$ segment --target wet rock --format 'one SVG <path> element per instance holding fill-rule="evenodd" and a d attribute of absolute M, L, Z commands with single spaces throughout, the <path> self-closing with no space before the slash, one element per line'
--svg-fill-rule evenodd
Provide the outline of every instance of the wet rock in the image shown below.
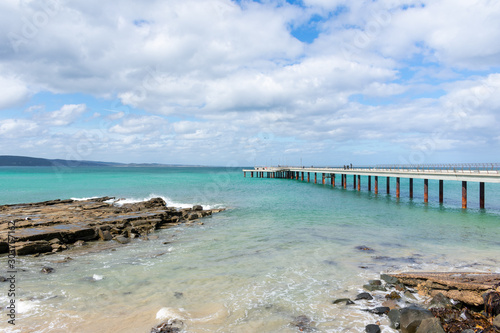
<path fill-rule="evenodd" d="M 40 272 L 45 274 L 49 274 L 54 272 L 54 268 L 46 266 L 44 266 L 41 270 Z"/>
<path fill-rule="evenodd" d="M 428 318 L 423 320 L 422 320 L 416 331 L 416 333 L 445 333 L 442 327 L 438 318 Z"/>
<path fill-rule="evenodd" d="M 359 294 L 358 294 L 355 299 L 356 300 L 371 300 L 374 298 L 371 296 L 372 295 L 366 292 L 364 292 Z"/>
<path fill-rule="evenodd" d="M 16 254 L 19 255 L 25 255 L 38 253 L 42 253 L 51 252 L 52 248 L 51 244 L 47 241 L 43 240 L 37 240 L 39 241 L 23 242 L 19 242 L 15 244 Z"/>
<path fill-rule="evenodd" d="M 131 240 L 130 239 L 123 236 L 118 236 L 114 238 L 115 241 L 121 244 L 127 244 L 131 242 Z"/>
<path fill-rule="evenodd" d="M 0 277 L 0 282 L 6 282 L 7 280 L 5 277 L 1 276 Z"/>
<path fill-rule="evenodd" d="M 310 332 L 316 330 L 311 325 L 315 324 L 314 323 L 311 319 L 304 315 L 300 315 L 300 316 L 295 317 L 293 322 L 291 324 L 296 327 L 302 332 Z"/>
<path fill-rule="evenodd" d="M 195 211 L 203 211 L 203 207 L 200 205 L 196 205 L 192 207 L 192 210 Z"/>
<path fill-rule="evenodd" d="M 399 282 L 399 280 L 395 277 L 385 274 L 383 274 L 380 276 L 381 280 L 382 280 L 389 284 L 398 284 Z"/>
<path fill-rule="evenodd" d="M 184 323 L 181 321 L 177 319 L 173 320 L 170 320 L 162 323 L 155 327 L 151 329 L 150 333 L 172 333 L 179 332 L 183 329 Z"/>
<path fill-rule="evenodd" d="M 84 245 L 85 245 L 85 241 L 81 240 L 79 240 L 73 243 L 75 244 L 72 244 L 76 247 L 80 247 Z"/>
<path fill-rule="evenodd" d="M 382 285 L 375 282 L 374 284 L 370 283 L 365 285 L 363 285 L 363 288 L 368 291 L 387 291 L 387 289 Z M 376 281 L 380 282 L 379 280 L 374 280 L 372 281 Z"/>
<path fill-rule="evenodd" d="M 405 299 L 406 298 L 412 300 L 416 300 L 416 298 L 411 292 L 407 290 L 407 291 L 404 292 Z"/>
<path fill-rule="evenodd" d="M 166 228 L 180 222 L 180 216 L 194 220 L 225 209 L 205 210 L 199 207 L 178 211 L 174 208 L 167 208 L 163 198 L 154 198 L 149 201 L 118 206 L 106 201 L 114 198 L 105 197 L 80 201 L 68 200 L 54 200 L 46 202 L 10 205 L 1 206 L 2 214 L 16 221 L 16 250 L 18 255 L 24 255 L 64 250 L 66 245 L 75 243 L 76 246 L 80 245 L 77 241 L 109 240 L 118 235 L 123 235 L 131 238 L 135 235 L 144 236 L 159 228 Z M 9 229 L 7 220 L 3 218 L 0 222 L 0 254 L 10 251 L 7 242 Z M 53 244 L 60 244 L 62 247 L 52 247 Z"/>
<path fill-rule="evenodd" d="M 400 328 L 400 316 L 401 318 L 400 310 L 398 309 L 393 309 L 389 311 L 388 316 L 391 324 L 390 325 L 391 328 L 398 329 Z"/>
<path fill-rule="evenodd" d="M 434 308 L 450 308 L 454 305 L 453 304 L 449 298 L 445 296 L 441 293 L 439 293 L 432 298 L 428 307 L 429 309 Z"/>
<path fill-rule="evenodd" d="M 110 232 L 109 230 L 103 230 L 102 226 L 101 228 L 98 228 L 98 231 L 99 239 L 103 241 L 108 241 L 113 239 L 113 237 Z"/>
<path fill-rule="evenodd" d="M 380 333 L 381 331 L 379 326 L 374 324 L 370 324 L 365 327 L 365 332 L 370 333 Z"/>
<path fill-rule="evenodd" d="M 343 303 L 346 305 L 350 305 L 354 304 L 354 302 L 348 298 L 339 298 L 341 299 L 337 299 L 333 301 L 332 300 L 332 304 L 336 304 Z"/>
<path fill-rule="evenodd" d="M 389 313 L 390 309 L 389 307 L 376 307 L 376 308 L 368 310 L 370 312 L 379 315 L 383 315 Z"/>
<path fill-rule="evenodd" d="M 416 333 L 417 330 L 423 319 L 434 318 L 433 314 L 428 310 L 415 306 L 409 306 L 411 307 L 404 308 L 400 310 L 400 327 L 402 333 Z"/>
<path fill-rule="evenodd" d="M 174 294 L 174 298 L 175 297 L 178 299 L 182 298 L 184 295 L 182 292 L 175 292 Z"/>

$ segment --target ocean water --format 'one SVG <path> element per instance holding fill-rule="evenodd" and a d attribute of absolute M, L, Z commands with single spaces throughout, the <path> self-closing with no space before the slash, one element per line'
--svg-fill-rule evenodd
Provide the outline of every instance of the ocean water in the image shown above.
<path fill-rule="evenodd" d="M 376 293 L 373 301 L 348 306 L 332 304 L 332 300 L 345 297 L 355 298 L 367 280 L 376 278 L 383 272 L 420 271 L 467 271 L 500 272 L 500 186 L 486 183 L 486 210 L 478 210 L 477 184 L 469 183 L 469 209 L 461 210 L 461 188 L 458 182 L 445 182 L 445 204 L 438 205 L 437 182 L 429 181 L 429 204 L 423 204 L 423 181 L 415 180 L 413 201 L 407 198 L 407 180 L 401 179 L 401 199 L 395 199 L 395 183 L 391 185 L 392 195 L 385 194 L 385 180 L 379 180 L 380 193 L 376 195 L 366 190 L 367 179 L 362 178 L 362 192 L 352 189 L 352 177 L 348 178 L 348 190 L 340 189 L 340 177 L 336 187 L 293 180 L 244 178 L 240 168 L 0 168 L 0 204 L 41 201 L 54 199 L 113 196 L 131 201 L 139 201 L 162 196 L 169 206 L 184 207 L 200 204 L 207 208 L 226 207 L 226 211 L 203 220 L 204 224 L 183 225 L 157 232 L 158 238 L 149 241 L 137 240 L 123 246 L 114 246 L 112 242 L 96 242 L 77 251 L 39 257 L 18 257 L 17 307 L 16 326 L 8 325 L 6 313 L 1 313 L 0 330 L 8 332 L 149 332 L 152 327 L 165 320 L 179 318 L 185 323 L 185 332 L 299 332 L 293 322 L 299 316 L 308 316 L 317 332 L 363 332 L 365 325 L 380 320 L 383 332 L 394 332 L 385 317 L 375 317 L 363 310 L 380 304 L 383 296 Z M 7 305 L 7 284 L 0 283 L 0 303 Z M 43 266 L 53 267 L 55 272 L 47 275 L 39 273 Z M 7 257 L 1 257 L 1 276 L 7 269 Z M 358 246 L 369 246 L 374 252 L 359 251 Z M 73 260 L 59 262 L 69 255 Z"/>

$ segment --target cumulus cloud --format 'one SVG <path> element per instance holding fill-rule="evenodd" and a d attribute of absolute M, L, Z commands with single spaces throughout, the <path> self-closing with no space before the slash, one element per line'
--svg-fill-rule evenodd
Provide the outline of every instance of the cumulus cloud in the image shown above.
<path fill-rule="evenodd" d="M 16 105 L 20 104 L 28 99 L 30 93 L 28 87 L 20 79 L 13 77 L 5 77 L 0 74 L 0 91 L 2 92 L 0 95 L 0 111 Z"/>
<path fill-rule="evenodd" d="M 70 104 L 68 105 L 64 105 L 58 110 L 50 112 L 42 113 L 37 114 L 36 119 L 44 122 L 48 125 L 53 126 L 66 126 L 74 122 L 80 116 L 88 110 L 85 104 Z"/>
<path fill-rule="evenodd" d="M 3 1 L 0 5 L 0 28 L 7 33 L 0 36 L 0 88 L 4 92 L 0 98 L 0 108 L 9 113 L 1 119 L 0 135 L 5 138 L 18 135 L 23 128 L 46 136 L 38 139 L 60 151 L 79 142 L 74 133 L 93 126 L 92 152 L 98 156 L 107 156 L 104 151 L 113 151 L 124 156 L 143 151 L 180 151 L 186 163 L 191 158 L 199 159 L 207 148 L 228 159 L 237 154 L 246 160 L 266 154 L 303 154 L 323 159 L 332 148 L 339 152 L 354 151 L 359 156 L 373 156 L 374 151 L 393 152 L 392 158 L 406 149 L 419 149 L 418 142 L 433 135 L 445 149 L 456 150 L 465 133 L 472 147 L 475 142 L 491 142 L 497 135 L 500 80 L 496 70 L 500 65 L 500 3 L 487 0 L 411 0 L 349 1 L 303 0 L 299 6 L 282 1 L 178 0 L 151 0 L 146 7 L 141 1 L 125 0 L 119 4 L 94 0 L 75 2 L 49 0 L 42 2 Z M 39 100 L 33 101 L 30 111 L 22 114 L 14 108 L 39 92 L 54 97 L 49 106 L 38 108 Z M 304 43 L 293 35 L 300 26 L 310 28 L 313 37 Z M 34 147 L 34 142 L 27 138 L 23 147 Z M 73 96 L 55 106 L 58 97 Z M 98 101 L 86 102 L 90 95 Z"/>

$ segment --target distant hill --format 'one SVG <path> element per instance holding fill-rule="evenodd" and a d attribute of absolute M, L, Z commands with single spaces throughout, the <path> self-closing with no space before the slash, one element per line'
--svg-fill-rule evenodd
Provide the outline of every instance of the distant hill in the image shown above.
<path fill-rule="evenodd" d="M 107 162 L 83 161 L 55 159 L 34 158 L 32 157 L 18 156 L 0 155 L 0 166 L 66 166 L 70 167 L 73 166 L 119 166 L 124 164 Z"/>
<path fill-rule="evenodd" d="M 92 161 L 64 160 L 62 159 L 49 159 L 20 156 L 0 155 L 0 167 L 5 166 L 15 167 L 18 166 L 31 166 L 35 167 L 39 166 L 70 167 L 100 166 L 119 167 L 202 167 L 197 165 L 168 164 L 152 163 L 130 163 L 132 164 L 108 162 Z"/>

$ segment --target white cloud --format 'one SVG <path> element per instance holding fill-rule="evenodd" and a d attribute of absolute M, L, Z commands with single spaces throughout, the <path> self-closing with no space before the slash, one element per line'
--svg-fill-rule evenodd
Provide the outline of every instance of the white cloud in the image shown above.
<path fill-rule="evenodd" d="M 157 131 L 165 131 L 166 129 L 167 121 L 161 117 L 155 116 L 145 116 L 141 117 L 136 117 L 128 118 L 124 119 L 121 123 L 110 128 L 109 132 L 113 133 L 122 134 L 146 134 Z"/>
<path fill-rule="evenodd" d="M 0 99 L 0 111 L 22 103 L 28 99 L 30 92 L 26 85 L 20 79 L 13 77 L 5 77 L 0 74 L 0 92 L 1 90 Z"/>
<path fill-rule="evenodd" d="M 342 155 L 352 151 L 361 157 L 380 151 L 397 153 L 406 149 L 419 149 L 418 144 L 438 129 L 440 143 L 449 150 L 458 149 L 465 134 L 471 148 L 475 142 L 488 142 L 497 136 L 500 101 L 500 77 L 495 72 L 500 63 L 500 2 L 485 0 L 408 0 L 350 1 L 303 0 L 304 8 L 279 1 L 245 1 L 240 4 L 229 0 L 151 0 L 146 7 L 141 1 L 125 0 L 118 6 L 112 2 L 90 0 L 83 2 L 60 2 L 51 11 L 36 2 L 3 1 L 0 5 L 0 30 L 8 32 L 0 37 L 0 90 L 0 108 L 5 110 L 0 135 L 12 138 L 25 129 L 44 136 L 37 139 L 60 152 L 81 142 L 73 135 L 81 129 L 95 126 L 92 147 L 93 154 L 106 157 L 109 150 L 123 157 L 166 149 L 181 153 L 185 162 L 194 157 L 199 164 L 203 151 L 211 150 L 228 159 L 235 155 L 253 159 L 263 154 L 303 153 L 325 159 L 332 148 Z M 35 107 L 26 105 L 28 119 L 17 118 L 9 108 L 20 105 L 38 92 L 53 99 L 46 104 L 53 105 L 71 94 L 71 101 L 64 100 L 58 110 L 45 113 L 44 101 L 34 100 Z M 309 22 L 310 17 L 316 14 L 323 19 L 315 25 L 319 34 L 312 44 L 302 43 L 291 35 L 291 30 Z M 16 48 L 7 36 L 11 32 L 22 37 Z M 35 147 L 35 140 L 26 137 L 18 146 Z M 48 19 L 38 25 L 33 19 L 44 14 Z M 104 101 L 121 106 L 95 105 Z M 94 115 L 83 119 L 86 111 Z M 83 96 L 81 101 L 74 101 L 75 96 Z M 96 99 L 87 102 L 89 94 Z M 30 23 L 35 28 L 29 35 Z"/>
<path fill-rule="evenodd" d="M 69 125 L 75 121 L 79 117 L 86 112 L 87 108 L 85 104 L 71 104 L 67 105 L 64 105 L 58 110 L 50 112 L 38 114 L 35 118 L 44 122 L 48 125 L 53 126 L 65 126 Z"/>
<path fill-rule="evenodd" d="M 23 119 L 8 119 L 4 120 L 0 120 L 0 137 L 9 138 L 32 137 L 40 134 L 40 128 L 37 123 L 31 120 Z"/>

